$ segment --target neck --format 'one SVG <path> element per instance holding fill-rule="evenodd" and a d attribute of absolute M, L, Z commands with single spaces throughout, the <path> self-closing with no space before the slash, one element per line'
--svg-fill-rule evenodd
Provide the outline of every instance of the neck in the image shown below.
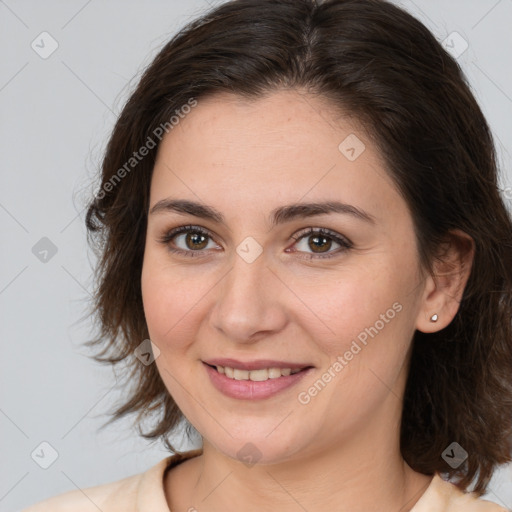
<path fill-rule="evenodd" d="M 349 443 L 340 443 L 339 447 L 327 447 L 292 461 L 276 464 L 248 466 L 223 454 L 206 441 L 201 455 L 189 467 L 189 479 L 188 498 L 183 501 L 184 510 L 206 510 L 213 512 L 237 509 L 246 512 L 277 509 L 283 512 L 296 512 L 301 509 L 310 512 L 333 510 L 344 512 L 395 511 L 406 512 L 410 511 L 429 485 L 433 477 L 414 472 L 401 457 L 397 442 L 384 439 L 383 428 L 370 437 L 368 431 L 360 432 L 358 436 L 352 436 Z"/>

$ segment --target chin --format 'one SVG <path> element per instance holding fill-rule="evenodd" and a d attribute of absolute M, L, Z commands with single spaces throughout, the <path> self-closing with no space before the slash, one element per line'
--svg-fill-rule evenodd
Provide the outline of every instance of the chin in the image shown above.
<path fill-rule="evenodd" d="M 267 464 L 267 465 L 284 463 L 292 459 L 297 452 L 303 452 L 305 447 L 299 441 L 289 434 L 277 431 L 269 435 L 269 430 L 265 430 L 265 432 L 257 433 L 253 431 L 251 435 L 247 435 L 247 430 L 243 435 L 224 438 L 215 442 L 209 441 L 216 449 L 229 458 L 239 461 L 250 467 L 255 464 Z M 282 441 L 286 438 L 286 443 Z M 275 435 L 274 439 L 270 438 Z"/>

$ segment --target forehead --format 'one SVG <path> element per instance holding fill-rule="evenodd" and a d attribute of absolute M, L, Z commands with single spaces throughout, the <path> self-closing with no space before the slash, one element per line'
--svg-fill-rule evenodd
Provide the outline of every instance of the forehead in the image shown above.
<path fill-rule="evenodd" d="M 250 149 L 264 149 L 263 157 L 272 152 L 277 155 L 282 151 L 293 151 L 301 155 L 315 148 L 334 157 L 338 156 L 338 146 L 343 138 L 343 134 L 358 133 L 361 139 L 368 138 L 363 129 L 356 120 L 337 114 L 340 109 L 322 97 L 295 90 L 281 90 L 268 93 L 264 96 L 250 99 L 229 93 L 218 93 L 198 100 L 197 106 L 179 122 L 165 138 L 162 144 L 163 149 L 170 144 L 174 146 L 185 144 L 188 150 L 191 145 L 205 150 L 201 154 L 214 160 L 217 155 L 225 156 L 228 151 L 231 158 L 238 157 L 243 160 L 245 156 L 244 152 Z"/>
<path fill-rule="evenodd" d="M 159 148 L 152 181 L 152 204 L 171 192 L 197 200 L 212 196 L 224 202 L 228 200 L 233 204 L 238 199 L 242 208 L 257 199 L 262 207 L 270 208 L 275 202 L 323 199 L 330 200 L 359 201 L 362 208 L 392 200 L 393 204 L 400 199 L 393 183 L 385 169 L 379 153 L 357 120 L 339 114 L 339 110 L 325 99 L 296 91 L 287 90 L 274 92 L 258 99 L 248 99 L 226 93 L 199 98 L 197 104 L 163 139 Z"/>

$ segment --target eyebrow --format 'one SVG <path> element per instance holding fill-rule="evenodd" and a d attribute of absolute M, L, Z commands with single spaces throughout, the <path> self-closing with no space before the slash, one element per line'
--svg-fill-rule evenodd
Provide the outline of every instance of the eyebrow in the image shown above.
<path fill-rule="evenodd" d="M 279 207 L 271 211 L 270 218 L 270 224 L 272 227 L 296 219 L 334 213 L 350 215 L 371 224 L 375 224 L 375 217 L 363 210 L 352 205 L 336 201 L 325 201 L 327 202 L 303 203 L 295 203 Z M 218 211 L 214 207 L 189 200 L 167 198 L 157 202 L 149 211 L 150 215 L 166 212 L 173 212 L 191 215 L 225 225 L 226 224 L 224 216 Z"/>

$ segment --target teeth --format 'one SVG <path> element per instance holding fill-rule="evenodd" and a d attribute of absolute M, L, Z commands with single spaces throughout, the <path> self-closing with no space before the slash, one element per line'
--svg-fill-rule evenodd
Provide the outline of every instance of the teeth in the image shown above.
<path fill-rule="evenodd" d="M 268 371 L 268 377 L 272 379 L 277 378 L 281 376 L 281 370 L 278 368 L 270 368 Z"/>
<path fill-rule="evenodd" d="M 258 370 L 254 370 L 249 372 L 247 372 L 249 380 L 254 381 L 265 381 L 269 379 L 268 373 L 268 369 L 262 369 Z"/>
<path fill-rule="evenodd" d="M 250 380 L 259 382 L 278 378 L 282 376 L 288 376 L 297 373 L 302 370 L 298 369 L 293 370 L 289 368 L 273 368 L 254 370 L 250 371 L 246 370 L 237 369 L 229 367 L 215 366 L 218 372 L 226 375 L 226 377 L 236 380 Z"/>
<path fill-rule="evenodd" d="M 237 380 L 248 380 L 249 378 L 249 373 L 251 372 L 244 370 L 234 369 L 234 379 Z"/>

